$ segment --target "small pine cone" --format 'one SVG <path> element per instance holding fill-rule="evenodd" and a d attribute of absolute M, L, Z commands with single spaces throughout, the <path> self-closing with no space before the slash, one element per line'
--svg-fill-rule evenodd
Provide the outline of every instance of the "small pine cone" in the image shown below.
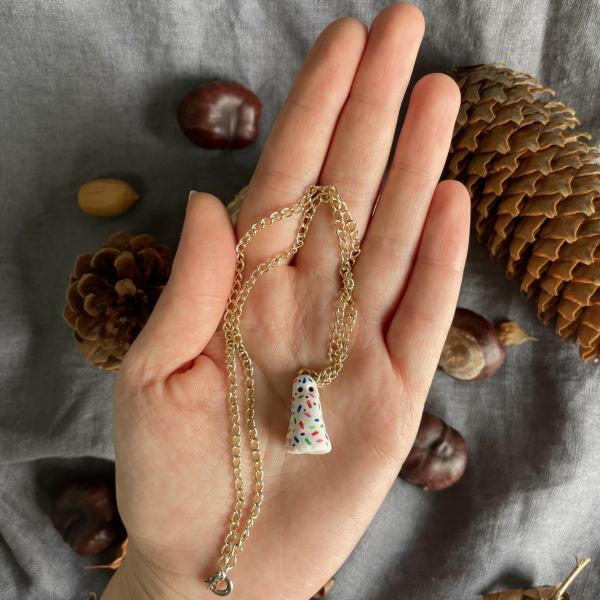
<path fill-rule="evenodd" d="M 63 318 L 74 331 L 74 336 L 85 359 L 102 370 L 117 371 L 123 358 L 149 317 L 170 275 L 173 257 L 169 248 L 160 244 L 150 234 L 141 234 L 130 237 L 127 233 L 117 232 L 111 236 L 103 246 L 93 254 L 84 254 L 77 257 L 67 292 L 67 304 L 63 312 Z"/>
<path fill-rule="evenodd" d="M 548 99 L 556 92 L 543 86 L 533 76 L 494 64 L 452 68 L 451 74 L 461 89 L 462 100 L 443 177 L 463 181 L 471 196 L 476 234 L 479 240 L 487 245 L 492 257 L 507 259 L 507 276 L 521 281 L 521 291 L 536 302 L 539 317 L 547 323 L 554 319 L 557 333 L 564 339 L 575 336 L 582 359 L 600 359 L 600 150 L 588 144 L 591 133 L 571 130 L 580 124 L 574 110 L 561 102 Z"/>

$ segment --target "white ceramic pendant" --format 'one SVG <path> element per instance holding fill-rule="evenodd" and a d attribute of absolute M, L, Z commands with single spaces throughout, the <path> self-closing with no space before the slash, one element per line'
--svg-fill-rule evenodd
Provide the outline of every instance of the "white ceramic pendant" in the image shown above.
<path fill-rule="evenodd" d="M 286 438 L 286 450 L 291 453 L 306 454 L 318 454 L 331 452 L 331 443 L 324 424 L 319 392 L 314 378 L 308 375 L 300 375 L 294 380 L 292 390 L 292 398 L 290 414 L 290 421 Z"/>

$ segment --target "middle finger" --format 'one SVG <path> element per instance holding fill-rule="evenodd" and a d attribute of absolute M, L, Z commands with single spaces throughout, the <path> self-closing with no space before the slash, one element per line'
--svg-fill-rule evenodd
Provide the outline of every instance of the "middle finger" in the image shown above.
<path fill-rule="evenodd" d="M 388 6 L 378 14 L 371 25 L 365 50 L 340 117 L 319 179 L 319 183 L 336 185 L 357 224 L 360 237 L 364 234 L 389 156 L 401 103 L 409 81 L 424 32 L 424 19 L 420 10 L 413 5 L 401 3 Z M 296 265 L 308 272 L 328 271 L 337 263 L 339 251 L 328 208 L 323 206 L 315 216 L 304 246 L 297 255 Z"/>

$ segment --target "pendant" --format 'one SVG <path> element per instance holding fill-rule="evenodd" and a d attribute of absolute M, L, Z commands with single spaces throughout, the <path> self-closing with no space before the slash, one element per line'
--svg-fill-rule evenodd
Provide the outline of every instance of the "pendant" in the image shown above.
<path fill-rule="evenodd" d="M 292 390 L 292 399 L 290 413 L 290 421 L 286 438 L 286 450 L 291 453 L 306 454 L 318 454 L 330 452 L 332 448 L 331 443 L 324 424 L 322 410 L 318 388 L 314 378 L 308 375 L 300 375 L 294 380 Z"/>

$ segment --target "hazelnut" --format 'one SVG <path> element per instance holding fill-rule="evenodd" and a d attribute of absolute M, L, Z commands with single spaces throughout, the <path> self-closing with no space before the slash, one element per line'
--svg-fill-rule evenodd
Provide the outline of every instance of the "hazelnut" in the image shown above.
<path fill-rule="evenodd" d="M 86 213 L 91 215 L 103 217 L 110 217 L 122 214 L 129 210 L 137 201 L 139 197 L 131 185 L 124 181 L 106 178 L 107 179 L 96 179 L 83 184 L 79 190 L 78 197 L 78 204 L 81 210 Z"/>

